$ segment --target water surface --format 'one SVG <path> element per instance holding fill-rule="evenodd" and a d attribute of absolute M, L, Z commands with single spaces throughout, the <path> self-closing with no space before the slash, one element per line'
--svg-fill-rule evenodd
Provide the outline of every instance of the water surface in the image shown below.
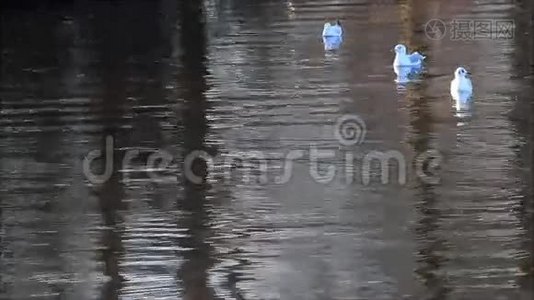
<path fill-rule="evenodd" d="M 204 15 L 194 9 L 186 11 L 187 1 L 138 1 L 112 3 L 81 1 L 29 10 L 13 9 L 2 11 L 2 57 L 0 105 L 0 298 L 12 299 L 322 299 L 531 299 L 533 295 L 531 115 L 532 7 L 506 1 L 348 1 L 205 1 Z M 423 27 L 430 19 L 514 20 L 515 37 L 452 41 L 450 29 L 442 39 L 430 39 Z M 363 158 L 372 151 L 402 152 L 407 163 L 406 184 L 399 184 L 395 174 L 383 185 L 377 175 L 366 185 L 362 176 Z M 398 86 L 391 66 L 393 45 L 401 42 L 427 55 L 426 67 L 415 82 Z M 453 70 L 463 64 L 472 72 L 475 89 L 474 104 L 468 111 L 457 112 L 448 90 Z M 93 184 L 83 171 L 83 160 L 92 150 L 106 151 L 106 137 L 113 137 L 113 167 L 110 179 L 101 184 Z M 335 121 L 346 114 L 360 116 L 368 130 L 361 145 L 341 146 L 334 134 Z M 204 185 L 188 183 L 182 161 L 194 150 L 202 150 L 215 158 Z M 442 156 L 437 185 L 423 181 L 413 164 L 418 156 L 434 149 Z M 341 18 L 346 34 L 339 50 L 326 53 L 320 35 L 325 20 Z M 335 156 L 321 161 L 321 175 L 329 165 L 336 167 L 336 178 L 328 183 L 317 182 L 311 174 L 310 150 L 332 150 Z M 268 167 L 266 182 L 239 177 L 249 162 L 256 176 L 260 169 L 254 160 L 232 161 L 232 157 L 264 154 Z M 166 168 L 146 169 L 150 154 L 158 150 L 172 155 L 172 163 Z M 304 155 L 293 162 L 289 181 L 277 183 L 284 170 L 283 158 L 299 149 Z M 355 176 L 350 183 L 345 172 L 347 153 L 356 157 Z M 134 155 L 130 163 L 123 163 L 126 155 Z"/>

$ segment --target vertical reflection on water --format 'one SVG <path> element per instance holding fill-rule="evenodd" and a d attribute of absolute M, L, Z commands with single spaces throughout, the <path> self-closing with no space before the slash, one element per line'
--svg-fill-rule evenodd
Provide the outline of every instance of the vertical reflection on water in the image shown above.
<path fill-rule="evenodd" d="M 516 28 L 516 33 L 514 37 L 514 58 L 513 65 L 514 79 L 527 83 L 529 88 L 525 88 L 520 94 L 516 95 L 516 100 L 511 113 L 511 118 L 519 136 L 524 138 L 525 142 L 519 144 L 516 151 L 517 157 L 515 163 L 518 176 L 525 178 L 521 191 L 521 198 L 518 202 L 517 213 L 525 234 L 522 240 L 525 256 L 519 259 L 519 268 L 523 274 L 518 279 L 518 284 L 522 290 L 521 294 L 529 295 L 534 289 L 534 209 L 532 186 L 534 181 L 534 128 L 532 119 L 534 114 L 534 107 L 532 98 L 534 78 L 524 78 L 531 77 L 534 70 L 533 66 L 534 58 L 534 33 L 532 20 L 534 20 L 534 6 L 532 1 L 517 1 L 517 13 L 514 17 Z"/>
<path fill-rule="evenodd" d="M 104 266 L 104 275 L 108 276 L 108 282 L 103 286 L 101 299 L 118 299 L 123 280 L 120 274 L 119 263 L 124 252 L 122 231 L 119 227 L 123 223 L 117 210 L 124 209 L 123 201 L 124 195 L 123 185 L 118 171 L 121 159 L 115 150 L 118 146 L 117 137 L 121 136 L 117 119 L 121 119 L 124 114 L 122 110 L 126 99 L 126 61 L 128 57 L 127 43 L 120 37 L 125 29 L 123 18 L 118 18 L 120 7 L 110 5 L 105 7 L 98 7 L 91 25 L 95 35 L 101 39 L 96 41 L 96 52 L 100 55 L 99 59 L 100 63 L 98 75 L 103 83 L 101 101 L 95 104 L 102 112 L 98 114 L 99 122 L 103 127 L 101 134 L 101 152 L 106 154 L 106 137 L 111 135 L 114 139 L 113 157 L 114 163 L 111 178 L 104 183 L 95 193 L 98 201 L 105 227 L 102 231 L 102 258 Z M 106 165 L 104 160 L 102 166 Z"/>
<path fill-rule="evenodd" d="M 41 42 L 38 46 L 41 54 L 40 59 L 48 65 L 49 69 L 40 80 L 36 87 L 35 94 L 35 98 L 49 100 L 51 105 L 55 107 L 61 107 L 60 101 L 62 96 L 66 93 L 57 86 L 63 71 L 70 65 L 68 47 L 72 41 L 71 37 L 66 34 L 65 30 L 60 30 L 65 28 L 59 18 L 53 18 L 42 16 L 35 16 L 38 18 L 42 18 L 46 20 L 39 29 L 32 28 L 33 34 L 39 35 Z M 35 157 L 37 162 L 58 163 L 62 158 L 59 154 L 63 145 L 62 141 L 64 133 L 60 130 L 53 130 L 56 128 L 64 128 L 65 123 L 62 119 L 60 109 L 46 114 L 39 118 L 34 119 L 36 128 L 44 129 L 36 137 L 36 143 L 37 152 Z M 50 157 L 55 153 L 57 157 Z M 58 174 L 58 180 L 62 175 Z"/>
<path fill-rule="evenodd" d="M 399 5 L 401 19 L 402 37 L 399 42 L 404 43 L 411 52 L 416 50 L 420 52 L 425 50 L 427 46 L 425 42 L 429 39 L 421 31 L 421 29 L 427 20 L 427 18 L 423 12 L 427 4 L 426 1 L 408 0 Z"/>
<path fill-rule="evenodd" d="M 4 205 L 3 201 L 3 197 L 0 197 L 0 270 L 6 270 L 6 263 L 4 255 L 5 248 L 8 244 L 4 241 L 6 234 L 4 226 L 4 218 L 3 209 Z M 7 294 L 7 280 L 4 280 L 5 272 L 0 271 L 0 295 L 4 295 Z M 0 143 L 0 166 L 0 170 L 7 170 L 3 164 L 4 160 L 1 158 L 5 157 L 5 153 L 3 143 Z M 5 27 L 3 15 L 0 13 L 0 34 L 2 34 L 1 38 L 3 38 L 2 29 Z M 3 59 L 5 49 L 3 40 L 0 40 L 0 55 Z M 0 62 L 0 74 L 5 74 L 4 70 L 5 64 Z M 7 189 L 6 190 L 2 184 L 0 184 L 0 195 L 5 193 Z M 0 97 L 0 112 L 3 108 L 2 97 Z M 0 174 L 1 180 L 6 175 Z M 2 6 L 0 3 L 0 9 L 6 9 L 1 7 Z M 2 137 L 1 133 L 0 137 Z"/>
<path fill-rule="evenodd" d="M 441 212 L 437 205 L 437 196 L 433 186 L 418 180 L 413 187 L 417 201 L 415 207 L 417 214 L 415 229 L 418 267 L 414 271 L 420 278 L 426 288 L 424 291 L 425 299 L 443 299 L 447 296 L 446 281 L 439 273 L 445 259 L 439 252 L 443 250 L 445 242 L 443 238 L 439 236 L 439 221 L 441 217 Z M 428 102 L 429 98 L 426 92 L 427 84 L 423 81 L 420 85 L 407 87 L 406 99 L 410 114 L 410 137 L 407 142 L 413 147 L 414 156 L 433 148 L 433 140 L 432 135 L 434 131 L 432 125 L 435 121 Z M 424 34 L 415 34 L 425 21 L 426 17 L 418 8 L 422 6 L 415 0 L 407 0 L 400 7 L 403 32 L 403 41 L 410 50 L 426 48 Z"/>
<path fill-rule="evenodd" d="M 415 207 L 419 218 L 416 222 L 415 232 L 416 234 L 417 254 L 416 254 L 419 267 L 414 271 L 421 279 L 427 290 L 426 291 L 432 299 L 446 296 L 445 281 L 438 273 L 445 258 L 437 253 L 443 250 L 445 242 L 443 238 L 439 236 L 439 227 L 438 222 L 441 216 L 441 212 L 436 206 L 437 198 L 433 186 L 422 182 L 418 181 L 413 189 L 418 190 L 415 194 L 418 198 Z M 431 135 L 433 131 L 431 124 L 433 117 L 426 99 L 423 95 L 425 87 L 421 87 L 421 90 L 409 88 L 406 99 L 410 101 L 409 105 L 411 118 L 410 123 L 412 137 L 409 141 L 413 148 L 414 154 L 416 155 L 432 148 L 432 140 Z"/>
<path fill-rule="evenodd" d="M 2 189 L 1 194 L 6 210 L 10 210 L 9 232 L 1 233 L 6 238 L 0 247 L 9 257 L 2 257 L 0 270 L 6 274 L 10 297 L 20 297 L 27 294 L 29 289 L 33 294 L 66 294 L 68 289 L 59 282 L 57 274 L 74 281 L 74 275 L 68 270 L 71 266 L 69 257 L 62 255 L 72 237 L 66 229 L 73 229 L 69 226 L 62 227 L 57 225 L 63 223 L 71 225 L 65 216 L 51 218 L 49 213 L 65 208 L 72 213 L 68 204 L 62 205 L 58 187 L 62 186 L 65 169 L 60 166 L 69 162 L 66 156 L 57 154 L 70 150 L 57 126 L 65 124 L 57 112 L 60 105 L 59 97 L 64 96 L 65 91 L 60 90 L 63 67 L 67 67 L 70 63 L 61 48 L 71 42 L 70 36 L 60 34 L 61 29 L 65 29 L 64 23 L 53 12 L 21 14 L 13 12 L 2 16 L 2 43 L 11 55 L 2 52 L 2 87 L 11 92 L 1 95 L 10 95 L 11 99 L 5 102 L 14 110 L 29 104 L 52 104 L 51 109 L 25 115 L 26 124 L 31 124 L 34 129 L 32 139 L 25 139 L 23 129 L 16 134 L 6 130 L 2 132 L 2 145 L 5 151 L 0 158 L 7 164 L 2 169 Z M 50 261 L 61 261 L 61 268 L 52 268 Z M 20 83 L 29 83 L 23 91 L 18 90 Z M 47 284 L 43 284 L 40 279 L 45 278 L 51 281 Z M 12 128 L 7 121 L 2 129 Z M 78 242 L 84 242 L 83 236 L 79 236 Z M 9 209 L 14 203 L 18 209 Z M 26 197 L 20 196 L 21 191 Z"/>
<path fill-rule="evenodd" d="M 117 211 L 122 208 L 123 204 L 122 200 L 124 196 L 123 186 L 120 181 L 120 175 L 118 172 L 118 164 L 115 164 L 110 180 L 106 181 L 96 194 L 98 198 L 99 206 L 100 207 L 105 228 L 102 233 L 102 260 L 104 264 L 104 275 L 108 276 L 109 281 L 104 286 L 102 292 L 102 299 L 118 299 L 123 279 L 120 274 L 119 263 L 124 250 L 122 242 L 122 231 L 118 227 L 122 222 Z M 116 162 L 121 158 L 114 154 Z M 105 154 L 105 145 L 101 149 Z M 111 131 L 109 127 L 107 132 Z"/>
<path fill-rule="evenodd" d="M 532 189 L 534 185 L 534 123 L 532 119 L 534 115 L 534 106 L 531 101 L 530 115 L 529 124 L 529 133 L 528 138 L 530 146 L 530 151 L 528 161 L 530 161 L 529 172 L 530 180 L 527 184 L 527 187 L 525 192 L 524 199 L 521 203 L 522 214 L 523 218 L 523 224 L 526 229 L 527 236 L 525 240 L 525 248 L 529 256 L 522 268 L 526 274 L 525 279 L 526 283 L 522 286 L 525 290 L 525 294 L 532 294 L 534 290 L 534 199 Z M 534 62 L 534 49 L 531 47 L 531 58 Z M 530 34 L 534 38 L 534 31 L 531 27 Z M 534 14 L 534 8 L 531 6 L 531 13 Z M 534 80 L 531 78 L 531 86 L 534 85 Z M 533 93 L 529 93 L 530 97 Z"/>
<path fill-rule="evenodd" d="M 4 227 L 3 204 L 3 200 L 2 202 L 3 197 L 0 197 L 0 270 L 6 270 L 5 266 L 4 251 L 6 244 L 3 238 L 6 236 Z M 4 272 L 0 272 L 0 295 L 7 294 L 6 287 L 6 282 L 4 282 Z M 0 144 L 0 157 L 4 157 L 3 147 Z M 0 159 L 0 170 L 5 170 L 2 159 Z M 0 184 L 0 194 L 4 194 L 4 187 Z M 0 55 L 3 51 L 3 47 L 1 42 L 0 45 Z M 0 110 L 2 109 L 1 102 L 0 98 Z M 0 178 L 3 177 L 3 174 L 0 174 Z M 0 25 L 1 27 L 1 22 Z"/>
<path fill-rule="evenodd" d="M 183 0 L 179 8 L 180 12 L 179 18 L 181 31 L 181 43 L 183 51 L 181 58 L 184 70 L 184 76 L 182 77 L 184 106 L 181 118 L 183 122 L 183 144 L 184 158 L 193 151 L 205 149 L 204 141 L 207 131 L 207 124 L 206 115 L 207 103 L 205 95 L 206 87 L 206 77 L 207 71 L 205 63 L 206 57 L 206 45 L 205 18 L 201 1 Z M 184 214 L 178 221 L 178 226 L 187 230 L 187 235 L 179 240 L 180 246 L 186 249 L 183 255 L 185 261 L 178 271 L 178 278 L 181 282 L 183 288 L 184 298 L 193 300 L 213 299 L 214 293 L 208 282 L 208 271 L 212 265 L 213 257 L 210 246 L 205 239 L 210 236 L 209 219 L 207 208 L 206 197 L 207 184 L 203 183 L 196 185 L 184 177 L 184 197 L 180 199 L 178 205 Z M 207 168 L 205 164 L 200 163 L 200 159 L 193 164 L 194 173 L 205 178 Z"/>
<path fill-rule="evenodd" d="M 526 192 L 524 200 L 526 202 L 522 208 L 525 220 L 523 224 L 526 228 L 527 235 L 526 249 L 530 256 L 525 267 L 527 276 L 527 283 L 525 287 L 525 294 L 532 294 L 534 290 L 534 199 L 532 190 L 534 186 L 534 124 L 533 120 L 534 112 L 534 100 L 529 100 L 530 108 L 526 111 L 530 112 L 529 125 L 529 134 L 528 139 L 530 143 L 530 151 L 529 155 L 530 167 L 530 180 L 527 184 L 529 190 Z M 530 40 L 529 54 L 528 56 L 530 64 L 529 73 L 530 77 L 530 85 L 531 91 L 528 96 L 532 96 L 532 88 L 534 85 L 534 78 L 532 78 L 534 71 L 534 3 L 531 1 L 525 1 L 528 3 L 527 18 L 529 26 L 528 31 L 530 38 L 525 37 L 525 39 Z"/>

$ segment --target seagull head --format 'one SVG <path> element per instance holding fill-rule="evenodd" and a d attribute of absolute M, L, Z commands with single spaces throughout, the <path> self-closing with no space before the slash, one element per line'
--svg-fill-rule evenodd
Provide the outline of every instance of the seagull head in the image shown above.
<path fill-rule="evenodd" d="M 466 69 L 462 67 L 458 67 L 455 71 L 454 73 L 456 78 L 467 78 L 470 74 Z"/>
<path fill-rule="evenodd" d="M 397 44 L 394 48 L 394 51 L 398 54 L 406 54 L 406 50 L 407 51 L 405 46 L 401 44 Z"/>

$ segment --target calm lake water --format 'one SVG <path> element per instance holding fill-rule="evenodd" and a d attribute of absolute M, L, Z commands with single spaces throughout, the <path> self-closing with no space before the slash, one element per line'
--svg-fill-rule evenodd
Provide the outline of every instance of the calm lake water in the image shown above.
<path fill-rule="evenodd" d="M 60 4 L 37 3 L 33 9 L 13 7 L 1 11 L 0 147 L 0 299 L 524 299 L 534 298 L 533 142 L 532 109 L 534 48 L 532 24 L 533 6 L 525 1 L 411 0 L 402 1 L 206 0 L 203 12 L 187 5 L 190 1 L 104 1 L 74 0 Z M 427 56 L 425 67 L 417 78 L 406 84 L 397 83 L 392 67 L 393 46 L 401 42 Z M 375 151 L 396 151 L 406 163 L 406 183 L 399 183 L 396 166 L 391 166 L 389 181 L 381 184 L 378 167 L 371 170 L 371 182 L 365 182 L 365 158 Z M 473 105 L 458 109 L 448 92 L 453 70 L 461 64 L 471 71 L 475 89 Z M 344 146 L 336 136 L 336 120 L 346 115 L 357 115 L 366 125 L 359 144 Z M 325 21 L 340 18 L 346 34 L 338 51 L 325 51 L 320 34 Z M 455 19 L 494 23 L 489 36 L 457 40 L 460 28 L 451 24 Z M 196 174 L 206 170 L 204 184 L 192 184 L 183 163 L 195 149 L 204 151 L 214 159 L 207 167 L 195 161 Z M 91 172 L 84 172 L 84 158 L 99 149 L 104 155 L 111 148 L 111 175 L 101 183 L 92 182 L 90 174 L 104 173 L 105 161 L 97 158 L 91 165 Z M 336 171 L 334 180 L 322 182 L 314 175 L 313 149 L 330 150 L 334 157 L 319 159 L 319 173 L 325 177 L 330 167 Z M 173 159 L 167 167 L 149 163 L 157 150 Z M 424 26 L 433 18 L 445 22 L 444 37 Z M 347 155 L 355 157 L 353 181 L 348 176 Z M 249 156 L 265 156 L 267 172 Z M 304 154 L 289 163 L 284 158 L 300 151 Z M 513 36 L 501 32 L 513 21 Z M 290 171 L 287 181 L 279 178 Z M 251 178 L 242 177 L 251 169 Z"/>

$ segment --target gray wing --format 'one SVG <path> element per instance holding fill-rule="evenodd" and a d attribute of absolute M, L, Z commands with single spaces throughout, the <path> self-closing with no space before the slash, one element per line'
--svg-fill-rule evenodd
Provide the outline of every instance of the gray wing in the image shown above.
<path fill-rule="evenodd" d="M 423 60 L 424 60 L 425 57 L 417 52 L 412 53 L 409 57 L 411 62 L 413 63 L 417 63 Z"/>

